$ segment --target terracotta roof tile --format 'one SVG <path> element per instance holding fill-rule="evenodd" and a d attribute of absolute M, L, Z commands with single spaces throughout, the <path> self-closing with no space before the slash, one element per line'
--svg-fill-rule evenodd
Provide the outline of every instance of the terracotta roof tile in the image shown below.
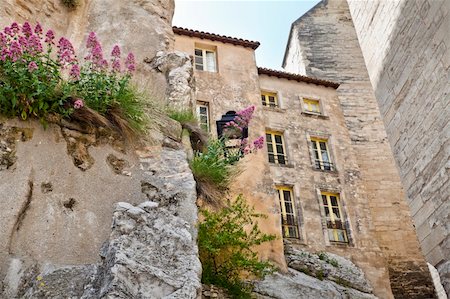
<path fill-rule="evenodd" d="M 273 76 L 290 80 L 294 80 L 299 82 L 303 82 L 315 84 L 333 88 L 336 89 L 338 88 L 340 84 L 335 82 L 313 78 L 297 74 L 290 73 L 286 72 L 278 71 L 270 69 L 258 67 L 258 74 L 262 74 L 270 76 Z"/>
<path fill-rule="evenodd" d="M 224 43 L 228 43 L 254 49 L 254 50 L 258 48 L 260 44 L 259 42 L 246 40 L 227 36 L 210 33 L 201 31 L 188 29 L 174 26 L 172 28 L 174 33 L 179 35 L 183 35 L 193 37 L 197 37 L 203 39 L 208 39 L 214 41 L 219 41 Z"/>

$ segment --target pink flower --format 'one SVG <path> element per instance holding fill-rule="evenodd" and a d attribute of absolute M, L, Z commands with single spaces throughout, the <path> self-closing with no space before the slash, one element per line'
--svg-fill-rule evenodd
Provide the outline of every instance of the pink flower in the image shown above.
<path fill-rule="evenodd" d="M 78 65 L 76 64 L 74 64 L 71 69 L 69 74 L 73 79 L 78 80 L 80 76 L 80 69 Z"/>
<path fill-rule="evenodd" d="M 131 73 L 135 71 L 135 59 L 134 54 L 130 52 L 127 57 L 125 63 L 125 65 L 129 73 Z"/>
<path fill-rule="evenodd" d="M 31 54 L 33 54 L 42 53 L 43 49 L 40 38 L 36 35 L 31 35 L 28 40 L 28 49 Z"/>
<path fill-rule="evenodd" d="M 84 103 L 81 99 L 77 99 L 74 103 L 74 109 L 79 109 L 83 107 L 84 107 Z"/>
<path fill-rule="evenodd" d="M 4 30 L 4 32 L 6 35 L 13 36 L 14 34 L 10 27 L 5 27 Z"/>
<path fill-rule="evenodd" d="M 253 142 L 254 147 L 257 149 L 262 149 L 264 146 L 264 136 L 261 136 Z"/>
<path fill-rule="evenodd" d="M 120 58 L 121 53 L 120 49 L 118 45 L 115 45 L 113 48 L 112 53 L 111 51 L 111 56 L 116 58 Z"/>
<path fill-rule="evenodd" d="M 121 70 L 120 60 L 118 59 L 114 59 L 116 60 L 113 60 L 112 64 L 112 68 L 113 72 L 120 72 Z"/>
<path fill-rule="evenodd" d="M 58 62 L 62 64 L 63 65 L 69 64 L 75 61 L 76 61 L 74 49 L 71 43 L 67 38 L 61 37 L 59 41 L 58 42 L 58 49 L 57 54 L 58 58 Z"/>
<path fill-rule="evenodd" d="M 31 25 L 27 22 L 25 22 L 22 27 L 22 33 L 27 37 L 31 36 L 33 33 L 33 31 Z"/>
<path fill-rule="evenodd" d="M 38 67 L 35 61 L 31 61 L 28 65 L 28 71 L 31 73 L 36 70 L 38 69 Z"/>
<path fill-rule="evenodd" d="M 17 22 L 13 22 L 11 25 L 11 29 L 14 34 L 17 34 L 20 30 L 19 26 Z"/>
<path fill-rule="evenodd" d="M 39 37 L 41 33 L 42 35 L 43 30 L 40 24 L 38 23 L 37 23 L 34 30 L 35 34 L 37 34 Z"/>
<path fill-rule="evenodd" d="M 54 34 L 54 33 L 51 29 L 47 31 L 46 36 L 45 43 L 49 44 L 53 44 L 53 41 L 55 37 Z"/>
<path fill-rule="evenodd" d="M 87 41 L 86 46 L 89 50 L 89 48 L 94 48 L 98 42 L 95 32 L 91 32 L 88 37 Z"/>
<path fill-rule="evenodd" d="M 9 52 L 9 56 L 12 60 L 14 62 L 18 60 L 21 56 L 23 53 L 22 54 L 22 49 L 20 45 L 17 41 L 13 41 L 12 43 L 11 41 Z"/>

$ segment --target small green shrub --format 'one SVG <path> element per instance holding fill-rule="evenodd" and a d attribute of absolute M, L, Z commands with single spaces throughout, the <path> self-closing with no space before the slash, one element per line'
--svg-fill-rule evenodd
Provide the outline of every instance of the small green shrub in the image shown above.
<path fill-rule="evenodd" d="M 175 110 L 177 109 L 168 109 L 167 113 L 170 118 L 175 120 L 181 123 L 182 125 L 186 123 L 194 123 L 194 124 L 198 122 L 196 115 L 189 109 Z"/>
<path fill-rule="evenodd" d="M 329 264 L 330 264 L 335 267 L 339 267 L 339 264 L 337 260 L 332 258 L 327 261 Z"/>
<path fill-rule="evenodd" d="M 221 140 L 210 140 L 207 146 L 207 150 L 203 153 L 198 151 L 190 162 L 190 166 L 197 183 L 199 191 L 205 198 L 205 199 L 211 203 L 217 203 L 218 199 L 222 197 L 224 193 L 228 190 L 229 185 L 234 177 L 238 174 L 238 169 L 234 166 L 230 165 L 224 155 L 224 146 Z"/>
<path fill-rule="evenodd" d="M 244 279 L 256 277 L 261 278 L 274 271 L 274 266 L 268 262 L 259 260 L 256 253 L 252 251 L 252 247 L 275 239 L 275 235 L 268 235 L 261 232 L 255 219 L 258 218 L 265 218 L 266 216 L 262 214 L 255 213 L 254 208 L 250 208 L 241 195 L 232 203 L 216 212 L 212 212 L 205 210 L 200 211 L 205 218 L 199 225 L 198 241 L 199 253 L 203 268 L 202 277 L 202 282 L 208 284 L 213 284 L 225 288 L 235 298 L 250 298 L 250 293 L 252 289 L 252 285 L 248 283 L 244 283 Z M 247 230 L 243 228 L 250 228 Z"/>
<path fill-rule="evenodd" d="M 318 278 L 320 280 L 324 280 L 324 272 L 322 269 L 316 272 L 316 278 Z"/>
<path fill-rule="evenodd" d="M 64 6 L 69 7 L 67 8 L 72 8 L 72 9 L 77 7 L 80 3 L 79 4 L 79 0 L 61 0 Z"/>
<path fill-rule="evenodd" d="M 322 252 L 318 253 L 317 256 L 318 256 L 320 260 L 327 261 L 328 259 L 328 255 L 326 253 Z"/>

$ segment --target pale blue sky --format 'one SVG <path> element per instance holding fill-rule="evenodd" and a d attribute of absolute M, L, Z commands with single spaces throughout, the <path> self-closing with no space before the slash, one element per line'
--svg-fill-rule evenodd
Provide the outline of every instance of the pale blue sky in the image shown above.
<path fill-rule="evenodd" d="M 175 12 L 173 25 L 212 33 L 253 40 L 262 43 L 256 51 L 256 57 L 258 66 L 276 69 L 281 69 L 282 60 L 290 29 L 291 24 L 302 15 L 320 1 L 318 0 L 266 1 L 267 0 L 252 1 L 247 1 L 231 0 L 227 1 L 205 0 L 175 0 Z"/>

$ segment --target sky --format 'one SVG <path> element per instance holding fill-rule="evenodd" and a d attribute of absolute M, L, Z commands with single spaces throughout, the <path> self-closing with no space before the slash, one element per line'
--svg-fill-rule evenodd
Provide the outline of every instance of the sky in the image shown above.
<path fill-rule="evenodd" d="M 259 0 L 248 1 L 234 0 L 223 1 L 211 0 L 175 0 L 175 11 L 173 25 L 176 26 L 255 41 L 262 43 L 256 51 L 256 60 L 258 66 L 281 70 L 281 66 L 290 29 L 292 23 L 320 1 L 318 0 L 295 0 L 287 1 L 281 0 L 277 1 Z"/>

